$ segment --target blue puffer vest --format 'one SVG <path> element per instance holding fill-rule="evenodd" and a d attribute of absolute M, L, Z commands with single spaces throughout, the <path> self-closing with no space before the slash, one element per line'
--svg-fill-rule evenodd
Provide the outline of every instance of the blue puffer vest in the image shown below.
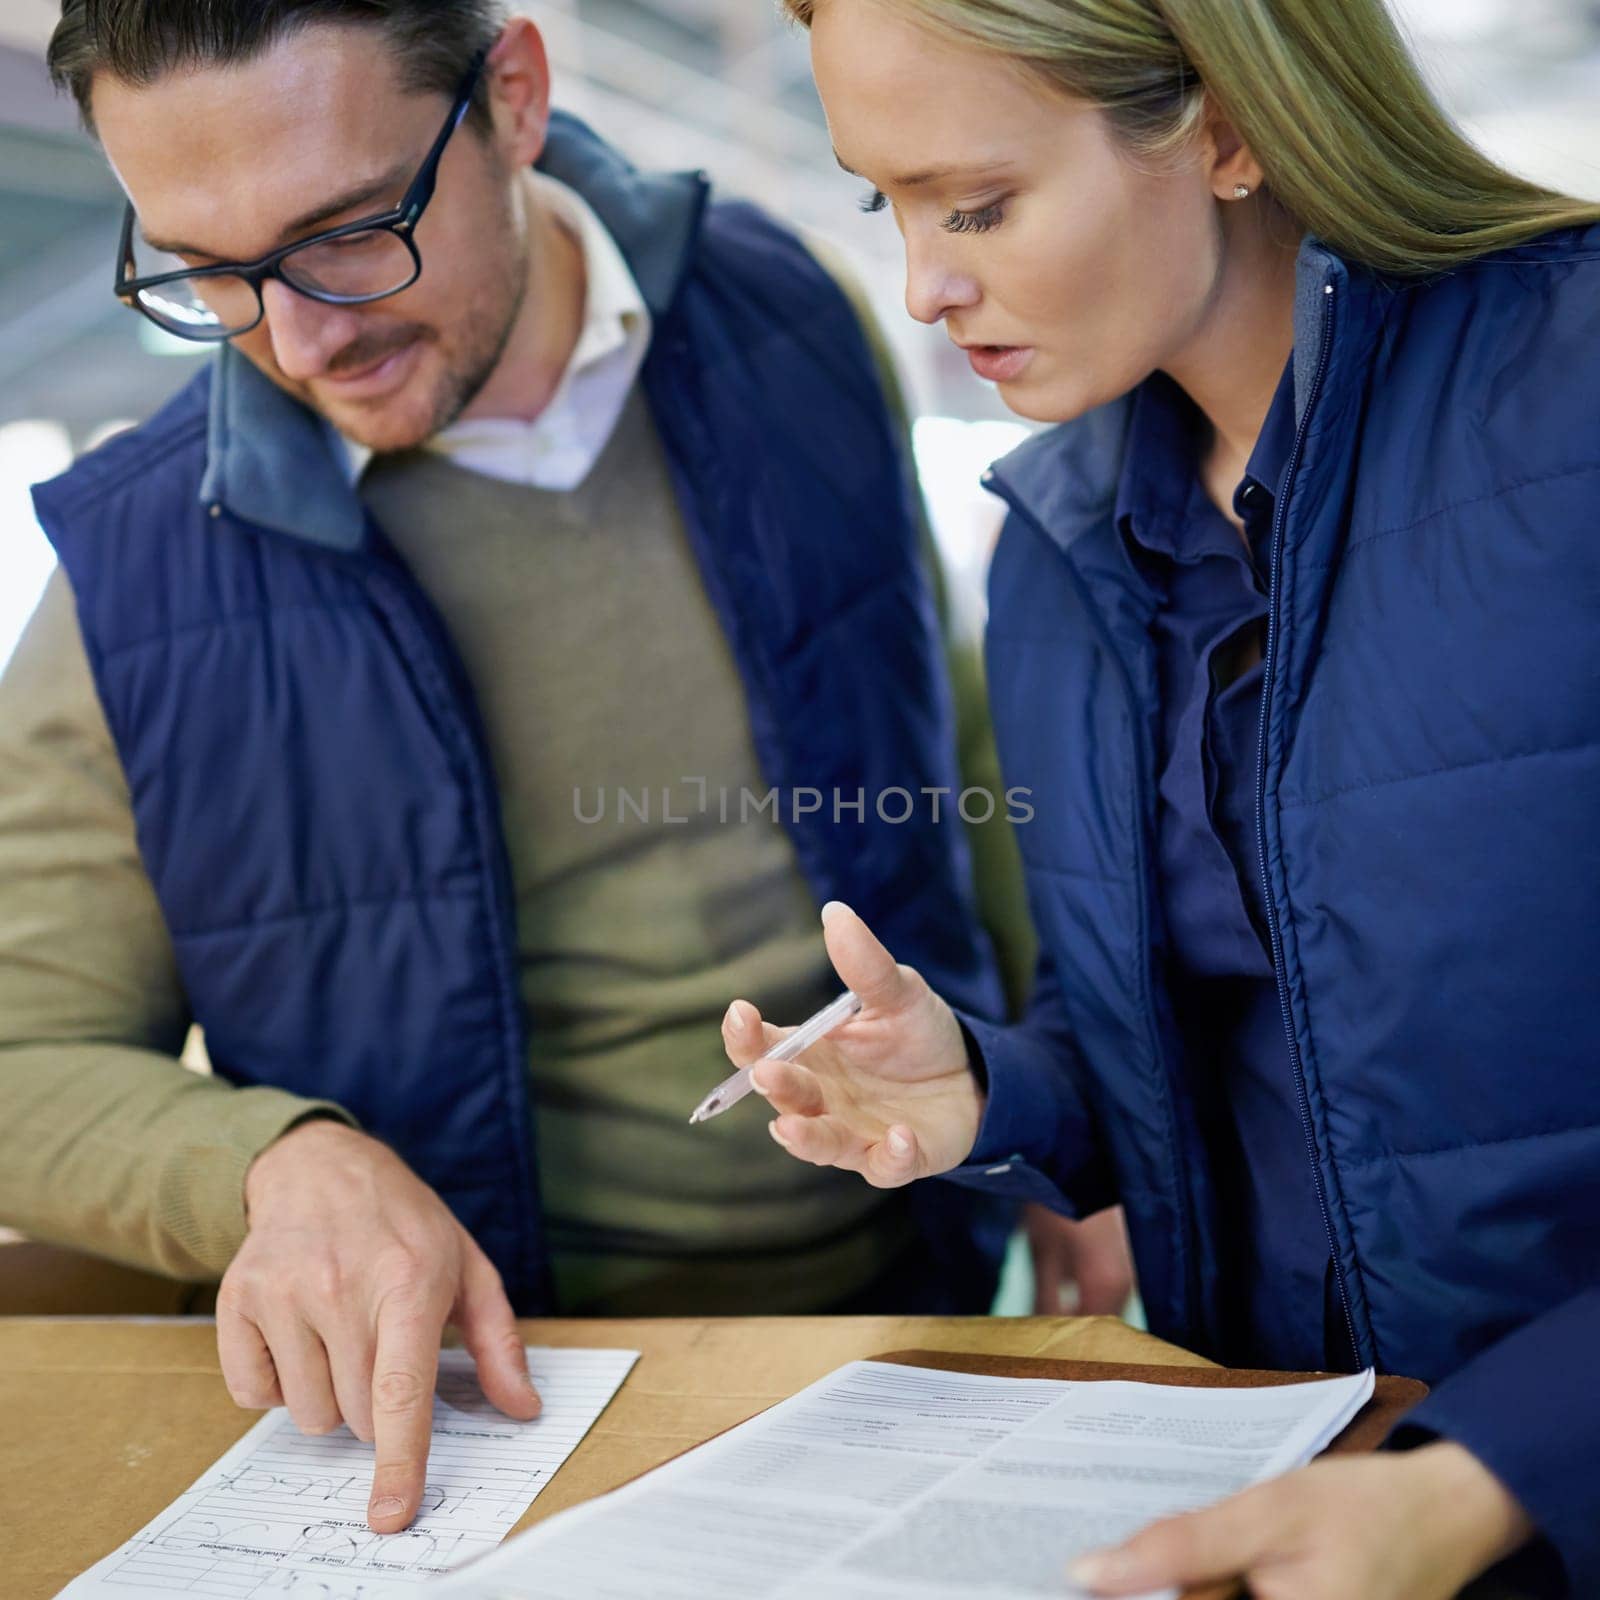
<path fill-rule="evenodd" d="M 492 773 L 466 676 L 437 615 L 350 490 L 321 421 L 289 400 L 242 359 L 227 353 L 148 424 L 89 457 L 35 495 L 40 515 L 70 577 L 96 682 L 129 780 L 141 851 L 168 921 L 189 1000 L 219 1071 L 238 1084 L 269 1084 L 342 1103 L 439 1191 L 494 1260 L 522 1314 L 550 1309 L 509 874 Z M 879 790 L 957 785 L 951 712 L 906 470 L 863 335 L 842 293 L 795 240 L 745 204 L 707 205 L 703 178 L 640 176 L 581 125 L 558 115 L 541 166 L 582 193 L 620 243 L 656 322 L 643 380 L 706 587 L 734 649 L 764 777 L 779 790 L 803 871 L 817 899 L 847 898 L 939 986 L 992 1016 L 1003 1004 L 990 955 L 975 925 L 960 826 L 880 822 L 870 797 Z M 920 1201 L 952 1307 L 983 1308 L 1009 1207 L 928 1184 Z M 868 793 L 864 819 L 790 805 L 789 789 Z"/>
<path fill-rule="evenodd" d="M 1337 1279 L 1338 1314 L 1359 1361 L 1436 1381 L 1505 1336 L 1586 1295 L 1591 1333 L 1600 1337 L 1600 645 L 1600 230 L 1561 232 L 1421 284 L 1384 281 L 1309 241 L 1301 252 L 1295 365 L 1298 437 L 1276 514 L 1259 793 L 1261 853 L 1285 1026 L 1284 1073 L 1292 1077 Z M 1156 705 L 1150 598 L 1111 517 L 1130 403 L 1125 400 L 1028 442 L 989 477 L 1012 510 L 993 566 L 988 675 L 1006 783 L 1031 789 L 1037 817 L 1019 830 L 1041 939 L 1055 970 L 1042 1033 L 1067 1042 L 1059 1097 L 1078 1095 L 1108 1148 L 1114 1181 L 1095 1171 L 1088 1144 L 1016 1162 L 957 1176 L 1021 1198 L 1049 1199 L 1076 1181 L 1125 1201 L 1152 1328 L 1196 1350 L 1219 1350 L 1219 1242 L 1205 1130 L 1216 1111 L 1184 1065 L 1153 947 Z"/>

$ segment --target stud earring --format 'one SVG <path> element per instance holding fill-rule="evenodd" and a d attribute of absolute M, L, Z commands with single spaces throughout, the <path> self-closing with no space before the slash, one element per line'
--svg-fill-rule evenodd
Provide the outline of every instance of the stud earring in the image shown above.
<path fill-rule="evenodd" d="M 1249 186 L 1241 183 L 1235 186 L 1233 192 L 1234 198 L 1240 200 L 1248 198 L 1251 192 Z"/>

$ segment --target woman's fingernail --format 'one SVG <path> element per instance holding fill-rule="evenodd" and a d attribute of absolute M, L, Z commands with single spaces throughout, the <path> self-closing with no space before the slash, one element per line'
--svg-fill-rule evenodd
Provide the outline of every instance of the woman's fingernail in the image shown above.
<path fill-rule="evenodd" d="M 766 1096 L 770 1094 L 770 1084 L 753 1071 L 750 1078 L 751 1087 L 759 1094 Z"/>
<path fill-rule="evenodd" d="M 903 1131 L 896 1129 L 888 1133 L 887 1143 L 890 1153 L 898 1157 L 903 1157 L 911 1151 L 911 1141 Z"/>
<path fill-rule="evenodd" d="M 848 909 L 839 901 L 828 901 L 821 909 L 821 920 L 826 926 L 831 916 Z"/>
<path fill-rule="evenodd" d="M 399 1497 L 389 1496 L 372 1502 L 369 1508 L 369 1516 L 376 1518 L 385 1518 L 401 1514 L 404 1510 L 404 1503 Z"/>
<path fill-rule="evenodd" d="M 787 1150 L 791 1149 L 790 1145 L 780 1132 L 776 1121 L 768 1124 L 769 1133 L 778 1144 Z"/>
<path fill-rule="evenodd" d="M 739 1017 L 739 1003 L 737 1000 L 731 1003 L 724 1017 L 723 1022 L 723 1027 L 734 1027 L 738 1025 Z"/>
<path fill-rule="evenodd" d="M 1097 1553 L 1081 1557 L 1069 1565 L 1068 1576 L 1074 1584 L 1091 1589 L 1113 1580 L 1117 1575 L 1120 1562 L 1113 1554 Z"/>

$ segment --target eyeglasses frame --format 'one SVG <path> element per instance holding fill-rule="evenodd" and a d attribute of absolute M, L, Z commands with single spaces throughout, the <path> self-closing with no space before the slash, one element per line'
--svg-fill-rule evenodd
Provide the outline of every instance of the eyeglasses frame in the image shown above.
<path fill-rule="evenodd" d="M 443 153 L 469 111 L 490 52 L 487 47 L 476 53 L 443 126 L 398 207 L 297 240 L 248 263 L 230 263 L 134 278 L 124 276 L 133 262 L 133 234 L 138 219 L 131 200 L 126 206 L 121 237 L 115 294 L 122 303 L 139 312 L 163 331 L 196 343 L 222 343 L 253 331 L 266 316 L 262 286 L 269 281 L 283 282 L 291 291 L 326 305 L 366 305 L 403 292 L 417 282 L 422 272 L 422 259 L 413 235 L 434 194 Z M 414 271 L 404 284 L 372 295 L 346 296 L 305 288 L 283 274 L 280 266 L 288 257 L 310 247 L 365 231 L 387 231 L 400 239 L 410 253 Z M 140 293 L 174 281 L 233 277 L 248 283 L 256 294 L 259 315 L 247 326 L 211 333 L 179 333 L 140 302 Z"/>

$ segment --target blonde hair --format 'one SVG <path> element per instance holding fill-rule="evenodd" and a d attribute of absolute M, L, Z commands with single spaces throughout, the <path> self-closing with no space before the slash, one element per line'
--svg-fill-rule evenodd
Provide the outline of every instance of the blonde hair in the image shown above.
<path fill-rule="evenodd" d="M 1501 168 L 1471 144 L 1437 103 L 1382 0 L 879 0 L 946 38 L 1011 58 L 1069 95 L 1101 107 L 1126 146 L 1141 157 L 1178 153 L 1202 125 L 1208 94 L 1263 167 L 1267 192 L 1304 228 L 1342 255 L 1380 271 L 1406 275 L 1430 274 L 1561 227 L 1600 222 L 1600 206 L 1549 190 Z M 809 27 L 819 0 L 779 0 L 789 17 Z"/>

